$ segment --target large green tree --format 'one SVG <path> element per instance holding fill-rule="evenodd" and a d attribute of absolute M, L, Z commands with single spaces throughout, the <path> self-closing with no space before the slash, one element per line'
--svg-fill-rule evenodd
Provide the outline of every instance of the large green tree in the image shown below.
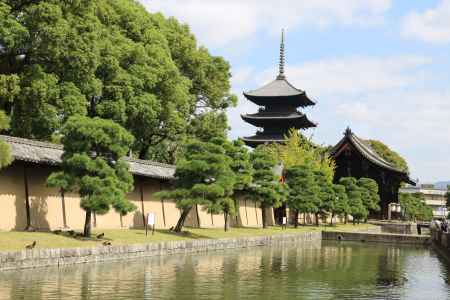
<path fill-rule="evenodd" d="M 98 118 L 80 117 L 71 117 L 61 130 L 62 137 L 61 141 L 64 146 L 64 153 L 62 159 L 62 171 L 52 173 L 48 179 L 48 185 L 67 191 L 77 191 L 81 198 L 81 206 L 86 212 L 84 231 L 84 236 L 89 237 L 91 233 L 91 213 L 106 214 L 112 206 L 121 216 L 137 208 L 124 197 L 133 189 L 133 178 L 128 169 L 128 164 L 122 159 L 127 153 L 133 142 L 133 136 L 120 126 L 112 121 Z"/>
<path fill-rule="evenodd" d="M 275 208 L 280 207 L 284 198 L 284 192 L 277 176 L 274 172 L 274 168 L 277 163 L 276 155 L 267 147 L 262 145 L 257 147 L 251 154 L 251 159 L 254 171 L 253 178 L 253 182 L 250 188 L 250 194 L 254 201 L 258 202 L 262 210 L 262 218 L 263 228 L 267 228 L 268 224 L 267 219 L 267 213 L 266 209 L 273 207 Z"/>
<path fill-rule="evenodd" d="M 399 169 L 405 172 L 409 173 L 409 170 L 408 165 L 405 159 L 396 152 L 390 149 L 388 146 L 381 142 L 376 140 L 367 140 L 366 142 L 369 144 L 372 149 L 384 159 Z"/>
<path fill-rule="evenodd" d="M 4 110 L 11 119 L 10 134 L 43 140 L 58 139 L 62 127 L 69 117 L 76 115 L 98 117 L 115 121 L 134 135 L 133 153 L 141 158 L 155 159 L 171 163 L 175 161 L 180 143 L 187 136 L 204 138 L 221 134 L 227 130 L 227 121 L 223 111 L 236 103 L 236 97 L 230 93 L 230 66 L 223 58 L 210 55 L 207 49 L 198 46 L 195 38 L 187 26 L 174 19 L 147 12 L 141 4 L 132 0 L 65 0 L 59 1 L 49 0 L 31 1 L 1 0 L 0 5 L 0 110 Z M 203 120 L 208 121 L 209 126 L 205 127 Z"/>
<path fill-rule="evenodd" d="M 425 203 L 424 195 L 420 193 L 413 193 L 415 194 L 407 193 L 399 193 L 399 200 L 403 213 L 403 217 L 407 220 L 415 221 L 418 220 L 427 221 L 431 220 L 433 216 L 433 212 L 432 208 Z"/>
<path fill-rule="evenodd" d="M 281 144 L 274 144 L 270 145 L 270 149 L 274 152 L 278 159 L 286 169 L 292 166 L 298 166 L 305 165 L 312 169 L 315 172 L 320 172 L 325 176 L 328 181 L 332 181 L 334 177 L 335 165 L 334 161 L 327 152 L 327 148 L 314 144 L 311 139 L 305 137 L 297 130 L 291 129 L 285 138 L 285 142 Z"/>
<path fill-rule="evenodd" d="M 11 152 L 10 149 L 9 145 L 5 143 L 6 142 L 0 140 L 0 169 L 10 164 L 12 160 Z M 9 120 L 5 113 L 2 111 L 0 111 L 0 132 L 3 130 L 8 129 L 9 125 Z"/>
<path fill-rule="evenodd" d="M 286 169 L 286 182 L 288 194 L 287 197 L 287 203 L 289 208 L 294 212 L 295 217 L 294 226 L 298 227 L 298 219 L 299 213 L 303 213 L 304 217 L 308 213 L 313 213 L 315 214 L 319 212 L 319 208 L 318 204 L 320 200 L 319 196 L 320 188 L 317 183 L 314 173 L 309 166 L 302 165 L 300 166 L 292 166 Z"/>
<path fill-rule="evenodd" d="M 10 106 L 14 98 L 18 93 L 20 89 L 17 83 L 19 79 L 16 75 L 9 76 L 0 74 L 0 133 L 7 131 L 10 127 L 10 119 L 4 109 Z M 10 148 L 4 141 L 0 141 L 0 169 L 10 164 L 12 159 Z M 0 25 L 9 25 L 6 23 L 2 23 L 2 20 L 0 20 Z M 1 3 L 0 5 L 0 18 L 2 15 Z M 0 33 L 6 29 L 0 27 Z M 0 47 L 0 53 L 2 51 Z"/>
<path fill-rule="evenodd" d="M 235 210 L 234 206 L 234 202 L 231 198 L 233 191 L 235 181 L 234 174 L 230 167 L 231 160 L 226 154 L 223 144 L 223 140 L 218 139 L 210 142 L 204 142 L 197 140 L 191 140 L 185 145 L 180 159 L 178 160 L 175 175 L 176 181 L 173 189 L 162 191 L 155 194 L 158 197 L 165 199 L 174 199 L 178 208 L 182 210 L 181 215 L 174 230 L 180 232 L 191 209 L 198 204 L 204 205 L 210 213 L 226 212 L 228 214 L 233 214 Z M 226 220 L 229 215 L 225 215 Z M 228 223 L 225 227 L 227 230 Z"/>

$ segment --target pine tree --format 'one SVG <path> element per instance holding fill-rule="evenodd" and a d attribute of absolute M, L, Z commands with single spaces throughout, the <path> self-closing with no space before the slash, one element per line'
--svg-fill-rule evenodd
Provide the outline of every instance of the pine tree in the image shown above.
<path fill-rule="evenodd" d="M 370 178 L 360 178 L 357 183 L 358 185 L 362 190 L 362 197 L 363 203 L 367 210 L 370 211 L 380 211 L 380 208 L 381 209 L 379 205 L 380 199 L 378 185 L 376 181 Z"/>
<path fill-rule="evenodd" d="M 293 210 L 296 217 L 295 224 L 296 228 L 298 225 L 298 217 L 299 213 L 312 213 L 316 214 L 319 210 L 318 206 L 320 189 L 316 181 L 314 174 L 310 168 L 304 165 L 300 166 L 292 166 L 286 170 L 286 183 L 288 192 L 287 201 L 288 207 Z"/>
<path fill-rule="evenodd" d="M 158 197 L 165 199 L 174 199 L 178 208 L 182 210 L 181 215 L 174 230 L 181 233 L 185 221 L 192 207 L 198 204 L 204 205 L 209 213 L 220 213 L 226 210 L 229 215 L 235 212 L 234 202 L 232 198 L 233 190 L 235 182 L 234 174 L 230 167 L 231 160 L 226 154 L 223 144 L 224 140 L 214 140 L 211 142 L 202 142 L 198 140 L 190 140 L 184 147 L 181 159 L 177 162 L 175 176 L 176 179 L 174 189 L 164 191 L 154 194 Z"/>
<path fill-rule="evenodd" d="M 352 177 L 344 177 L 340 179 L 339 183 L 344 186 L 347 194 L 349 207 L 350 207 L 350 214 L 352 215 L 354 224 L 359 221 L 366 218 L 368 214 L 368 211 L 364 205 L 362 198 L 362 192 L 361 188 L 357 184 L 357 180 Z"/>
<path fill-rule="evenodd" d="M 335 201 L 331 211 L 331 226 L 332 224 L 334 215 L 335 216 L 345 216 L 349 214 L 351 210 L 348 202 L 348 198 L 346 193 L 345 186 L 338 184 L 334 184 L 333 187 L 335 198 L 334 196 Z"/>
<path fill-rule="evenodd" d="M 234 201 L 235 215 L 237 216 L 239 213 L 239 207 L 238 202 L 240 196 L 249 198 L 249 189 L 251 184 L 253 180 L 253 167 L 250 161 L 250 155 L 242 140 L 236 140 L 231 143 L 225 143 L 224 146 L 227 156 L 229 156 L 231 160 L 230 167 L 233 172 L 235 177 L 234 192 Z M 227 230 L 227 224 L 229 224 L 226 211 L 224 212 L 225 220 L 225 230 Z"/>
<path fill-rule="evenodd" d="M 262 216 L 263 228 L 267 228 L 267 222 L 266 209 L 270 207 L 276 208 L 282 205 L 283 197 L 283 189 L 279 181 L 273 170 L 277 163 L 274 153 L 264 146 L 258 146 L 251 154 L 251 161 L 253 165 L 254 172 L 253 179 L 253 183 L 250 188 L 251 196 L 253 200 L 259 203 L 262 210 Z"/>
<path fill-rule="evenodd" d="M 111 206 L 122 215 L 134 210 L 136 207 L 124 197 L 133 189 L 133 178 L 128 169 L 128 164 L 122 159 L 128 152 L 133 142 L 133 136 L 120 126 L 112 121 L 98 118 L 78 117 L 71 117 L 61 131 L 62 137 L 61 141 L 64 146 L 64 153 L 62 159 L 62 171 L 52 173 L 48 179 L 49 186 L 57 187 L 66 191 L 78 191 L 81 198 L 81 206 L 86 212 L 84 231 L 84 236 L 88 238 L 91 234 L 91 219 L 92 213 L 101 214 L 107 213 Z"/>
<path fill-rule="evenodd" d="M 314 174 L 316 183 L 318 187 L 318 200 L 317 205 L 319 209 L 315 216 L 317 227 L 319 224 L 319 215 L 326 218 L 326 216 L 334 210 L 335 200 L 335 195 L 332 182 L 326 175 L 323 171 L 315 171 Z"/>

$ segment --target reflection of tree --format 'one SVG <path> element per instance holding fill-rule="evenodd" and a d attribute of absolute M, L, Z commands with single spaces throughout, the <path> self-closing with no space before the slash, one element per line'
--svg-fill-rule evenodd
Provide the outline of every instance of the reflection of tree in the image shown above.
<path fill-rule="evenodd" d="M 406 279 L 403 275 L 402 258 L 400 253 L 401 249 L 394 247 L 389 247 L 387 246 L 384 250 L 383 254 L 379 256 L 378 265 L 378 269 L 376 283 L 379 286 L 385 287 L 402 286 L 406 283 Z"/>
<path fill-rule="evenodd" d="M 174 278 L 172 289 L 170 293 L 169 299 L 175 299 L 179 300 L 188 299 L 193 299 L 197 298 L 197 294 L 196 283 L 197 279 L 195 267 L 196 263 L 192 259 L 196 259 L 189 255 L 185 255 L 177 264 L 175 270 L 175 280 Z"/>
<path fill-rule="evenodd" d="M 239 288 L 239 256 L 235 253 L 231 253 L 231 255 L 227 256 L 227 259 L 224 259 L 222 268 L 223 270 L 223 278 L 221 283 L 223 294 L 224 299 L 240 299 Z"/>

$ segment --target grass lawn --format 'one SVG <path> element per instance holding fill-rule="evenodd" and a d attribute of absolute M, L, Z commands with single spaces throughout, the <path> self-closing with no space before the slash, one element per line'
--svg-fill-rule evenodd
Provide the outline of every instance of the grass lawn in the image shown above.
<path fill-rule="evenodd" d="M 103 239 L 98 239 L 94 238 L 87 240 L 70 236 L 66 233 L 57 234 L 45 232 L 0 232 L 0 251 L 16 251 L 25 249 L 25 246 L 36 240 L 36 249 L 43 248 L 66 248 L 85 247 L 102 246 L 102 242 L 106 241 L 111 241 L 112 245 L 137 244 L 167 241 L 197 239 L 210 239 L 231 238 L 251 236 L 271 235 L 285 233 L 290 233 L 311 232 L 324 230 L 331 231 L 363 231 L 375 226 L 368 224 L 353 225 L 349 224 L 345 225 L 343 224 L 332 227 L 326 226 L 300 226 L 296 229 L 291 226 L 284 230 L 277 226 L 265 229 L 259 228 L 232 228 L 227 233 L 218 228 L 210 229 L 185 228 L 183 233 L 176 234 L 168 230 L 156 230 L 154 235 L 149 234 L 146 238 L 145 234 L 145 230 L 126 229 L 108 230 L 95 230 L 93 234 L 105 233 Z"/>

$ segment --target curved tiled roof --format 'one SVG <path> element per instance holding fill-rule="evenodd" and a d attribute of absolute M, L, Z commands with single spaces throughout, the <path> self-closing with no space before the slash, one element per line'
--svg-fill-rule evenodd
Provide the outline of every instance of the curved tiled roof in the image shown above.
<path fill-rule="evenodd" d="M 255 90 L 243 93 L 247 96 L 262 97 L 279 97 L 292 96 L 301 95 L 305 93 L 304 91 L 296 88 L 285 79 L 277 79 Z"/>
<path fill-rule="evenodd" d="M 62 162 L 61 157 L 64 151 L 62 145 L 15 137 L 0 135 L 0 139 L 10 145 L 12 154 L 15 160 L 52 165 L 58 165 Z M 130 172 L 135 175 L 159 179 L 173 179 L 175 171 L 175 166 L 156 162 L 125 157 L 124 160 L 128 162 L 130 167 Z"/>
<path fill-rule="evenodd" d="M 346 141 L 349 141 L 361 155 L 374 164 L 382 168 L 399 173 L 401 173 L 407 176 L 407 174 L 405 171 L 401 170 L 385 160 L 377 153 L 364 141 L 358 137 L 348 128 L 346 129 L 345 135 L 338 143 L 337 145 L 332 148 L 331 152 L 331 156 L 333 156 L 341 149 L 342 145 L 344 145 Z"/>

